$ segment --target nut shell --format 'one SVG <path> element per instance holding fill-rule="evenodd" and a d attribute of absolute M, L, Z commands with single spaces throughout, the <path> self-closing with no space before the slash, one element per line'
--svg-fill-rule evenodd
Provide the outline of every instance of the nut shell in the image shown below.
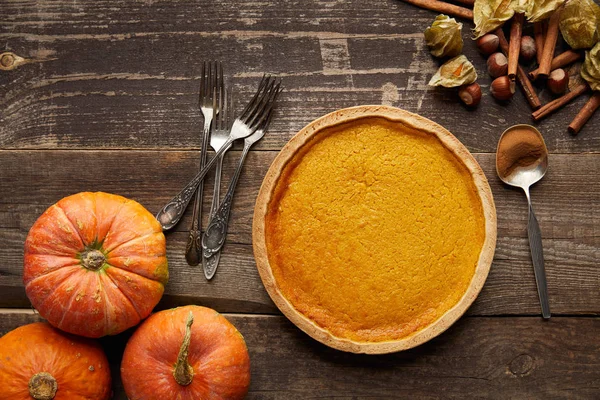
<path fill-rule="evenodd" d="M 499 39 L 497 35 L 488 33 L 477 40 L 476 44 L 480 52 L 485 55 L 489 55 L 497 51 L 499 44 Z"/>
<path fill-rule="evenodd" d="M 509 79 L 508 76 L 502 76 L 495 79 L 492 83 L 490 89 L 491 93 L 496 99 L 505 101 L 511 99 L 515 92 L 515 82 Z"/>
<path fill-rule="evenodd" d="M 535 41 L 533 37 L 529 36 L 522 36 L 521 40 L 520 51 L 519 55 L 521 60 L 524 62 L 530 62 L 535 58 L 537 53 L 537 49 Z"/>
<path fill-rule="evenodd" d="M 476 107 L 480 102 L 482 95 L 481 89 L 479 84 L 475 82 L 469 85 L 462 86 L 459 90 L 458 94 L 460 98 L 463 103 L 470 107 Z"/>
<path fill-rule="evenodd" d="M 508 71 L 508 60 L 506 56 L 502 53 L 496 52 L 489 57 L 487 61 L 488 72 L 493 78 L 497 78 L 501 76 L 507 75 Z"/>

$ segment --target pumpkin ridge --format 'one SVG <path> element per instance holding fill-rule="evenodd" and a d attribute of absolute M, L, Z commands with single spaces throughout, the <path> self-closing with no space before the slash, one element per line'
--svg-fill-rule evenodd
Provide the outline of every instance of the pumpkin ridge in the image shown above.
<path fill-rule="evenodd" d="M 122 268 L 118 266 L 111 264 L 107 261 L 105 261 L 105 264 L 112 268 L 114 268 L 124 272 L 129 273 L 137 277 L 145 279 L 152 282 L 157 282 L 163 284 L 163 286 L 167 284 L 164 282 L 158 279 L 152 279 L 148 277 L 132 271 L 128 269 Z"/>
<path fill-rule="evenodd" d="M 68 235 L 73 241 L 77 241 L 80 243 L 70 243 L 67 237 L 57 237 L 54 234 L 57 228 L 72 226 L 65 214 L 63 210 L 54 204 L 47 209 L 34 223 L 29 231 L 38 231 L 47 239 L 51 237 L 53 241 L 50 247 L 41 245 L 36 238 L 32 237 L 28 234 L 24 246 L 25 253 L 44 255 L 54 255 L 64 257 L 74 257 L 82 243 L 79 234 L 71 231 L 59 230 L 68 233 Z M 69 225 L 62 224 L 62 218 L 67 220 Z M 52 215 L 53 212 L 58 213 L 58 215 Z M 39 249 L 40 245 L 43 249 Z M 56 220 L 61 218 L 61 221 Z"/>
<path fill-rule="evenodd" d="M 161 232 L 151 232 L 144 235 L 135 237 L 131 239 L 125 241 L 110 249 L 111 250 L 106 250 L 106 255 L 109 256 L 111 252 L 112 252 L 123 246 L 131 243 L 136 241 L 137 240 L 143 239 L 152 235 L 154 235 L 158 233 L 163 233 Z M 166 256 L 166 252 L 165 250 L 165 254 L 160 256 Z"/>
<path fill-rule="evenodd" d="M 55 205 L 58 210 L 63 213 L 63 214 L 65 218 L 69 223 L 72 229 L 78 236 L 81 242 L 84 246 L 85 247 L 87 247 L 86 243 L 78 228 L 73 223 L 69 218 L 66 212 L 57 202 Z"/>
<path fill-rule="evenodd" d="M 71 306 L 78 294 L 78 293 L 75 289 L 68 299 L 68 308 L 64 309 L 61 317 L 59 322 L 55 326 L 62 330 L 63 322 L 68 315 L 67 311 Z M 68 284 L 68 281 L 84 267 L 79 266 L 78 268 L 73 268 L 73 270 L 70 274 L 66 276 L 60 284 L 55 287 L 53 294 L 58 292 L 64 285 Z M 52 294 L 47 296 L 41 304 L 37 305 L 36 309 L 44 308 L 44 306 L 49 299 L 52 299 Z M 39 314 L 46 319 L 47 319 L 46 315 Z M 76 265 L 72 267 L 77 267 Z M 31 281 L 32 283 L 35 279 Z"/>
<path fill-rule="evenodd" d="M 132 202 L 133 201 L 129 199 L 125 199 L 127 200 L 121 204 L 117 212 L 115 212 L 113 217 L 106 232 L 105 236 L 101 241 L 103 244 L 106 239 L 106 235 L 107 236 L 111 233 L 115 221 L 118 217 L 125 207 L 125 205 L 126 205 Z M 108 253 L 114 249 L 114 248 L 110 250 L 106 250 L 107 254 Z M 115 248 L 118 247 L 117 245 Z"/>
<path fill-rule="evenodd" d="M 58 258 L 58 257 L 67 259 L 71 260 L 67 264 L 61 265 L 52 270 L 41 273 L 34 278 L 25 283 L 25 287 L 30 282 L 38 278 L 43 277 L 49 274 L 49 273 L 57 271 L 63 268 L 68 267 L 76 266 L 80 264 L 80 260 L 79 259 L 66 256 L 57 256 L 39 253 L 31 253 L 30 251 L 29 255 L 38 256 L 42 256 Z"/>
<path fill-rule="evenodd" d="M 126 204 L 130 203 L 132 201 L 131 200 L 121 196 L 116 195 L 112 195 L 114 196 L 121 197 L 127 200 L 121 203 L 119 208 L 114 214 L 106 231 L 105 237 L 98 241 L 97 233 L 96 235 L 96 239 L 99 243 L 103 243 L 105 240 L 107 235 L 111 232 L 114 222 L 117 217 L 121 212 Z M 95 212 L 97 216 L 98 214 L 97 203 L 97 197 L 98 193 L 103 193 L 101 192 L 94 192 L 94 196 Z M 96 226 L 96 231 L 98 231 L 98 226 Z"/>
<path fill-rule="evenodd" d="M 74 267 L 70 274 L 68 274 L 60 284 L 55 288 L 53 293 L 56 293 L 56 290 L 64 285 L 66 280 L 67 280 L 77 273 L 79 269 L 77 265 L 73 265 L 71 266 L 64 267 L 51 271 L 48 273 L 35 278 L 29 281 L 25 286 L 26 291 L 29 286 L 34 283 L 39 279 L 42 278 L 46 279 L 49 275 L 57 273 L 64 268 Z M 49 294 L 41 303 L 37 305 L 36 309 L 40 308 L 52 297 Z"/>
<path fill-rule="evenodd" d="M 70 297 L 68 301 L 68 306 L 64 309 L 68 310 L 70 309 L 78 293 L 76 292 L 78 291 L 74 291 Z M 61 319 L 57 325 L 59 328 L 63 326 L 63 322 L 66 317 L 67 317 L 68 313 L 69 312 L 63 312 L 63 315 Z M 71 276 L 70 274 L 68 278 L 72 277 Z M 62 285 L 63 284 L 59 285 L 62 286 Z"/>
<path fill-rule="evenodd" d="M 115 286 L 119 289 L 118 292 L 121 293 L 124 298 L 130 303 L 132 307 L 136 312 L 141 322 L 143 320 L 142 316 L 135 303 L 135 302 L 130 299 L 120 288 L 118 284 L 109 274 L 105 273 L 104 275 L 108 277 Z M 116 267 L 113 266 L 107 263 L 110 267 L 116 268 L 121 270 L 120 268 Z M 137 276 L 139 276 L 143 278 L 148 279 L 139 275 Z M 131 274 L 138 275 L 133 273 Z"/>
<path fill-rule="evenodd" d="M 106 327 L 110 326 L 109 323 L 109 316 L 108 318 L 109 313 L 108 312 L 109 300 L 108 296 L 104 295 L 104 332 L 102 332 L 106 335 L 107 334 L 106 329 Z M 101 276 L 98 276 L 99 282 L 102 288 L 103 292 L 105 292 L 105 288 L 103 280 Z M 136 312 L 137 314 L 137 309 Z"/>
<path fill-rule="evenodd" d="M 168 262 L 165 255 L 162 256 L 139 256 L 139 258 L 150 259 L 164 259 L 166 260 L 153 270 L 151 274 L 143 275 L 130 269 L 114 264 L 107 262 L 110 266 L 117 269 L 121 271 L 125 271 L 133 274 L 136 276 L 140 276 L 145 278 L 151 281 L 158 282 L 163 284 L 163 286 L 167 284 L 169 278 L 167 270 L 166 272 L 166 276 L 162 276 L 155 271 L 160 269 L 164 269 L 168 268 Z M 110 257 L 111 262 L 117 260 L 127 258 L 123 256 L 116 257 Z"/>

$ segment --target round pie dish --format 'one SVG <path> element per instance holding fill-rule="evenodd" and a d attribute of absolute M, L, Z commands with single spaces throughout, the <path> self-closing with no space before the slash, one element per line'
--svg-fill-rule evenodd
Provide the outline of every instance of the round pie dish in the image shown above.
<path fill-rule="evenodd" d="M 463 315 L 482 289 L 492 262 L 496 240 L 496 213 L 491 191 L 482 169 L 466 148 L 446 128 L 418 115 L 389 106 L 359 106 L 336 111 L 312 122 L 297 133 L 277 156 L 266 175 L 257 198 L 253 224 L 253 247 L 258 270 L 267 292 L 283 314 L 308 335 L 332 348 L 355 353 L 381 354 L 405 350 L 424 343 L 444 331 Z"/>

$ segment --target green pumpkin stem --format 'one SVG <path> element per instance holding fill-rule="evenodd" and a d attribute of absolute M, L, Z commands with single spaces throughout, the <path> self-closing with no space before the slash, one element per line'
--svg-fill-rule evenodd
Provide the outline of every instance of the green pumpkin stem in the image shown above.
<path fill-rule="evenodd" d="M 50 374 L 46 372 L 41 372 L 33 375 L 30 380 L 28 386 L 31 397 L 36 400 L 52 400 L 55 396 L 58 389 L 58 384 L 55 378 Z"/>
<path fill-rule="evenodd" d="M 179 385 L 186 386 L 192 382 L 194 374 L 193 368 L 188 361 L 188 354 L 191 337 L 191 327 L 193 323 L 193 313 L 190 311 L 186 324 L 186 328 L 183 342 L 180 348 L 173 375 L 176 381 Z"/>

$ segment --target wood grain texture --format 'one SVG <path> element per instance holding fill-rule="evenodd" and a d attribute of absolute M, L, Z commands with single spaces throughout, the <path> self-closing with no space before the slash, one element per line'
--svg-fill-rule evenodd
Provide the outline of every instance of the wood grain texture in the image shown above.
<path fill-rule="evenodd" d="M 0 249 L 0 293 L 0 306 L 29 307 L 21 282 L 23 243 L 30 227 L 44 210 L 64 196 L 86 190 L 104 190 L 135 199 L 154 213 L 185 184 L 197 168 L 198 154 L 193 151 L 25 151 L 1 151 L 0 159 L 0 241 L 4 244 Z M 550 157 L 550 168 L 544 180 L 532 188 L 532 198 L 542 231 L 552 311 L 559 314 L 600 314 L 600 275 L 596 272 L 600 252 L 600 181 L 589 178 L 600 170 L 600 154 L 565 155 L 555 154 Z M 265 151 L 251 151 L 241 177 L 238 195 L 234 200 L 230 230 L 219 273 L 211 283 L 206 282 L 200 269 L 187 266 L 183 256 L 191 219 L 190 209 L 173 233 L 166 234 L 171 276 L 161 308 L 192 303 L 211 306 L 222 312 L 253 312 L 275 313 L 276 309 L 265 292 L 257 273 L 251 248 L 251 221 L 255 198 L 263 178 L 277 152 Z M 492 187 L 498 214 L 498 240 L 495 258 L 488 280 L 480 296 L 469 311 L 470 315 L 539 314 L 539 307 L 526 235 L 527 213 L 526 201 L 523 193 L 505 186 L 495 178 L 494 154 L 475 154 Z M 227 156 L 224 168 L 224 186 L 232 174 L 239 152 L 235 151 Z M 207 199 L 211 198 L 212 178 L 207 181 Z"/>
<path fill-rule="evenodd" d="M 200 61 L 210 58 L 224 60 L 229 81 L 241 103 L 248 99 L 264 71 L 284 77 L 285 91 L 281 97 L 279 114 L 272 125 L 273 134 L 257 145 L 258 150 L 278 150 L 298 130 L 312 120 L 336 109 L 361 104 L 391 104 L 425 116 L 447 127 L 473 152 L 494 152 L 496 138 L 511 124 L 532 122 L 524 96 L 517 94 L 508 105 L 499 104 L 489 94 L 490 77 L 486 74 L 485 58 L 479 54 L 470 38 L 471 23 L 464 22 L 465 55 L 476 64 L 484 94 L 482 102 L 476 111 L 461 106 L 455 90 L 429 88 L 427 83 L 439 65 L 426 49 L 422 33 L 437 14 L 396 0 L 352 1 L 320 0 L 258 2 L 254 0 L 189 2 L 185 0 L 129 2 L 100 1 L 94 2 L 46 1 L 31 2 L 12 0 L 0 2 L 0 46 L 32 61 L 13 71 L 0 74 L 0 149 L 79 149 L 103 148 L 186 149 L 200 147 L 200 122 L 197 101 Z M 593 135 L 593 126 L 600 118 L 596 114 L 578 138 L 571 138 L 566 131 L 568 123 L 584 103 L 579 99 L 555 116 L 539 125 L 547 140 L 550 151 L 565 153 L 588 151 L 598 152 L 600 137 Z M 547 101 L 551 96 L 540 86 L 542 100 Z"/>
<path fill-rule="evenodd" d="M 249 348 L 251 363 L 251 386 L 247 399 L 363 399 L 418 398 L 422 399 L 455 398 L 475 398 L 498 399 L 594 399 L 600 394 L 600 347 L 597 342 L 600 329 L 600 318 L 554 318 L 547 322 L 537 318 L 514 317 L 504 318 L 463 318 L 446 332 L 430 342 L 408 351 L 382 356 L 353 355 L 330 349 L 309 338 L 283 317 L 229 314 L 225 316 L 242 332 Z M 115 337 L 103 338 L 101 342 L 107 351 L 110 363 L 116 400 L 126 400 L 119 374 L 119 362 L 131 330 Z M 22 312 L 0 312 L 0 335 L 22 325 L 40 320 L 37 315 Z"/>
<path fill-rule="evenodd" d="M 600 397 L 600 318 L 600 306 L 600 179 L 600 141 L 598 112 L 576 138 L 567 134 L 566 127 L 587 99 L 581 97 L 538 125 L 552 154 L 547 176 L 531 192 L 542 231 L 551 306 L 554 316 L 548 323 L 536 317 L 540 312 L 526 234 L 527 210 L 524 194 L 506 187 L 495 177 L 494 150 L 501 133 L 515 123 L 531 123 L 530 110 L 522 94 L 515 95 L 509 104 L 499 104 L 490 96 L 486 62 L 470 39 L 471 23 L 463 22 L 464 53 L 475 64 L 483 91 L 482 103 L 474 112 L 461 105 L 455 91 L 426 86 L 440 63 L 428 53 L 422 33 L 438 14 L 394 0 L 255 0 L 225 1 L 145 0 L 133 1 L 2 0 L 0 6 L 0 52 L 12 51 L 30 62 L 0 76 L 0 307 L 30 307 L 22 283 L 23 243 L 31 225 L 47 207 L 67 195 L 86 190 L 101 190 L 120 194 L 139 201 L 154 213 L 182 187 L 197 169 L 202 119 L 197 106 L 200 64 L 207 59 L 222 60 L 239 108 L 251 96 L 264 72 L 283 76 L 285 89 L 269 133 L 250 153 L 234 203 L 229 234 L 218 275 L 208 283 L 200 269 L 187 266 L 183 256 L 192 210 L 167 238 L 171 277 L 159 309 L 188 304 L 208 305 L 222 312 L 261 313 L 273 315 L 226 315 L 246 337 L 252 361 L 252 386 L 248 399 L 467 398 L 595 399 Z M 349 355 L 325 347 L 309 338 L 278 313 L 258 278 L 251 247 L 251 219 L 256 195 L 266 171 L 279 150 L 297 131 L 314 119 L 334 110 L 362 104 L 388 104 L 418 113 L 446 127 L 474 153 L 491 183 L 498 214 L 498 242 L 494 262 L 482 292 L 465 317 L 441 336 L 415 350 L 381 357 Z M 129 332 L 101 340 L 111 361 L 116 399 L 125 399 L 117 369 Z M 0 309 L 0 334 L 40 318 L 30 311 Z M 226 158 L 224 184 L 230 177 L 241 147 Z M 542 86 L 536 87 L 544 104 L 553 98 Z M 206 198 L 211 199 L 212 177 L 208 177 Z"/>

